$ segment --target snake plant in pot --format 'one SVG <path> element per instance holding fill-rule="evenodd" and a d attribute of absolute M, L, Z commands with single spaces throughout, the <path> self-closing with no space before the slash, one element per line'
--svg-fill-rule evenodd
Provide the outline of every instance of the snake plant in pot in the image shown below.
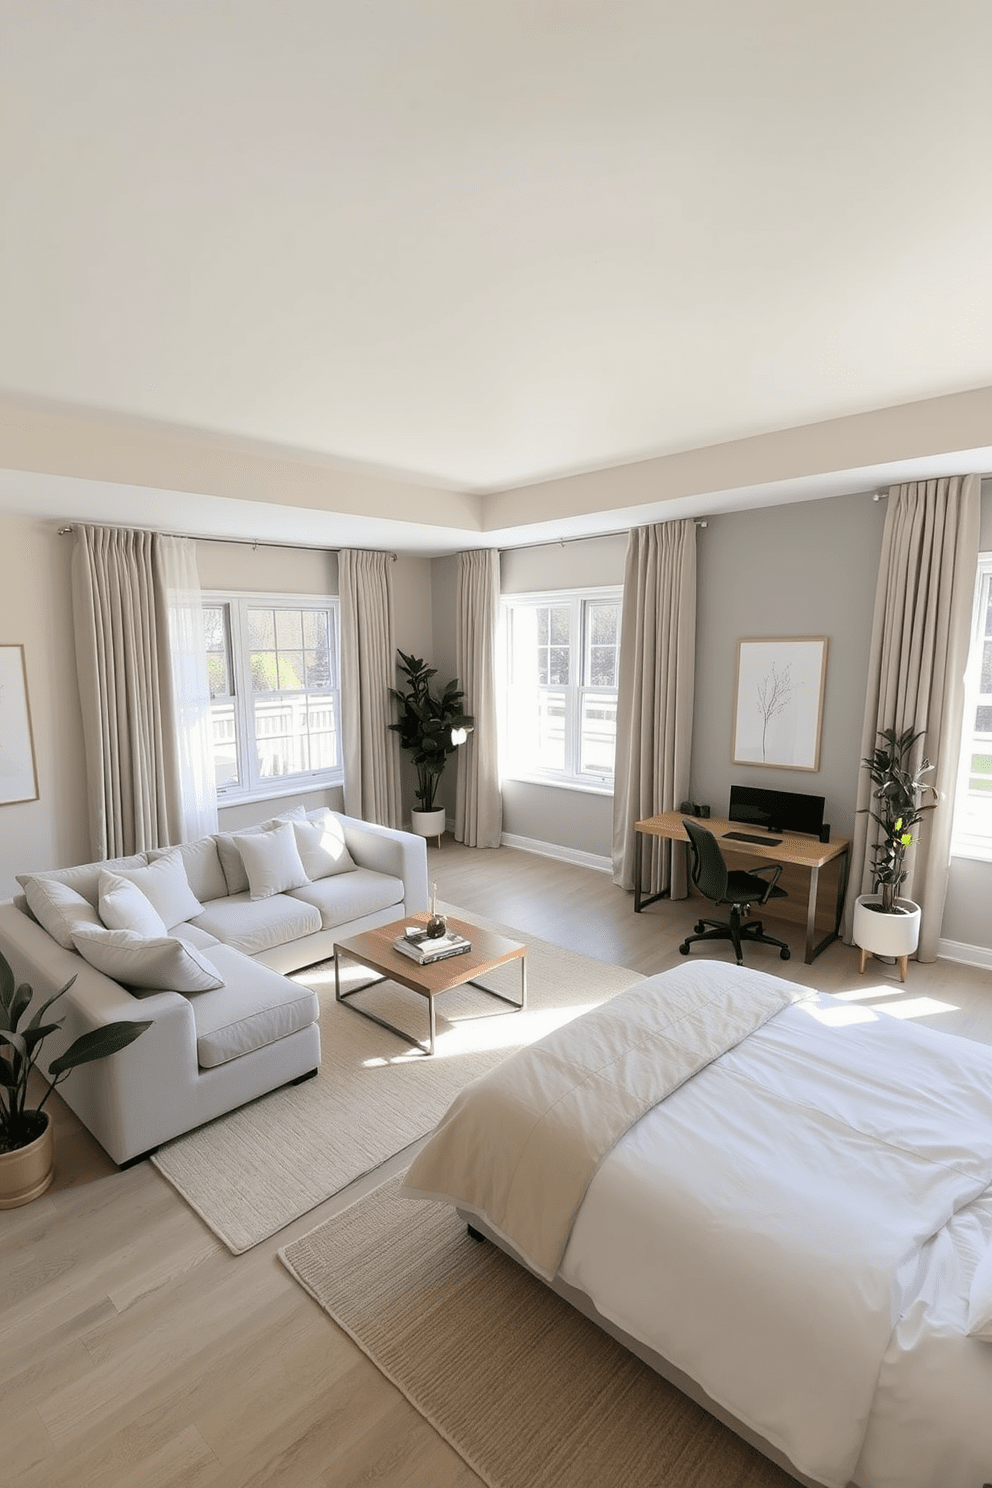
<path fill-rule="evenodd" d="M 431 690 L 430 682 L 437 672 L 424 661 L 399 650 L 398 668 L 406 677 L 405 690 L 389 689 L 399 707 L 399 717 L 388 727 L 398 734 L 401 747 L 410 754 L 417 776 L 415 795 L 419 807 L 412 814 L 413 830 L 426 837 L 440 836 L 444 829 L 444 809 L 436 804 L 437 789 L 448 758 L 474 727 L 474 718 L 463 711 L 464 694 L 458 687 L 458 678 L 450 680 L 440 693 Z"/>
<path fill-rule="evenodd" d="M 30 984 L 17 984 L 10 963 L 0 951 L 0 1210 L 27 1203 L 45 1191 L 54 1177 L 54 1148 L 50 1113 L 43 1108 L 54 1089 L 76 1066 L 108 1056 L 130 1044 L 152 1025 L 146 1021 L 116 1021 L 88 1031 L 72 1042 L 47 1068 L 47 1086 L 35 1104 L 29 1104 L 29 1080 L 34 1069 L 43 1080 L 46 1076 L 37 1064 L 45 1039 L 63 1027 L 64 1019 L 47 1018 L 50 1008 L 71 988 L 74 976 L 25 1021 L 34 996 Z"/>
<path fill-rule="evenodd" d="M 923 732 L 907 729 L 901 732 L 891 727 L 880 731 L 874 753 L 863 761 L 873 785 L 872 805 L 865 809 L 880 830 L 871 848 L 872 894 L 859 896 L 856 902 L 853 938 L 862 951 L 861 971 L 869 953 L 897 958 L 905 980 L 906 958 L 917 948 L 921 908 L 909 899 L 898 896 L 908 874 L 907 855 L 915 840 L 915 830 L 936 803 L 936 789 L 923 779 L 933 768 L 925 757 L 915 766 L 912 758 Z"/>

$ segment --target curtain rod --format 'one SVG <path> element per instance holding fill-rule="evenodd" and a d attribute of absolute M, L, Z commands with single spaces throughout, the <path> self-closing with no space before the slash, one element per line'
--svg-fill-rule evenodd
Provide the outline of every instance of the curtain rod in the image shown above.
<path fill-rule="evenodd" d="M 195 542 L 208 542 L 250 546 L 254 549 L 261 547 L 270 547 L 301 551 L 340 554 L 342 548 L 319 546 L 306 544 L 254 539 L 241 539 L 233 537 L 218 537 L 202 535 L 191 537 L 187 534 L 162 533 L 162 535 L 186 537 Z M 57 535 L 70 535 L 75 529 L 72 524 L 60 526 L 57 530 Z M 363 548 L 351 548 L 352 551 L 374 552 L 383 550 Z M 397 558 L 396 552 L 390 552 L 386 555 L 394 562 Z M 158 529 L 139 529 L 132 530 L 157 532 Z"/>
<path fill-rule="evenodd" d="M 595 533 L 557 539 L 547 539 L 543 541 L 526 544 L 520 544 L 505 548 L 497 549 L 501 553 L 509 553 L 544 546 L 558 546 L 562 547 L 572 543 L 597 540 L 602 538 L 627 537 L 632 529 L 628 527 L 623 529 L 601 533 Z M 695 519 L 695 527 L 705 529 L 708 525 L 708 518 Z"/>

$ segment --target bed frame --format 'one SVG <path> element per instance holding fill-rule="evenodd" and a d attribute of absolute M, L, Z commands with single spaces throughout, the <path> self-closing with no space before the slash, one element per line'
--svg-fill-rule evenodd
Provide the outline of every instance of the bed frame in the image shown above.
<path fill-rule="evenodd" d="M 492 1231 L 481 1217 L 458 1208 L 456 1212 L 465 1223 L 470 1236 L 477 1241 L 489 1241 L 547 1286 L 658 1374 L 776 1465 L 804 1488 L 822 1488 L 822 1484 L 801 1473 L 781 1451 L 718 1404 L 692 1378 L 649 1347 L 601 1315 L 588 1295 L 565 1282 L 557 1276 L 549 1283 L 535 1273 L 522 1256 L 503 1238 Z"/>

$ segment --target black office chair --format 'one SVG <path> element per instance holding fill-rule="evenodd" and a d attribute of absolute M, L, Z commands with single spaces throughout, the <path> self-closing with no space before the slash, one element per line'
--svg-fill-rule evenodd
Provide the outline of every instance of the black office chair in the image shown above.
<path fill-rule="evenodd" d="M 695 821 L 683 819 L 683 825 L 690 839 L 690 879 L 699 892 L 717 904 L 730 905 L 729 920 L 701 918 L 695 926 L 695 933 L 685 939 L 678 949 L 685 956 L 695 941 L 731 940 L 738 965 L 743 965 L 742 942 L 755 942 L 779 947 L 781 959 L 789 960 L 791 952 L 785 942 L 765 934 L 761 920 L 747 919 L 752 903 L 765 904 L 774 897 L 786 897 L 786 891 L 777 887 L 782 865 L 769 864 L 749 872 L 741 870 L 728 871 L 721 849 L 714 835 Z"/>

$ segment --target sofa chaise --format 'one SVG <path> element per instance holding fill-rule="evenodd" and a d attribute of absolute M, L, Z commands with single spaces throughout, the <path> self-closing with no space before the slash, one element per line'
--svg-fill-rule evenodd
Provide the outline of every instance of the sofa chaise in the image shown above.
<path fill-rule="evenodd" d="M 335 940 L 426 909 L 428 901 L 426 842 L 415 834 L 383 828 L 327 810 L 295 809 L 256 827 L 102 863 L 17 876 L 23 893 L 0 905 L 0 945 L 18 981 L 30 983 L 37 1003 L 76 978 L 52 1014 L 65 1014 L 63 1029 L 46 1042 L 45 1065 L 83 1031 L 119 1019 L 151 1020 L 152 1026 L 124 1051 L 72 1071 L 58 1091 L 118 1166 L 131 1163 L 167 1141 L 289 1082 L 315 1074 L 321 1057 L 315 993 L 282 975 L 330 956 Z"/>

